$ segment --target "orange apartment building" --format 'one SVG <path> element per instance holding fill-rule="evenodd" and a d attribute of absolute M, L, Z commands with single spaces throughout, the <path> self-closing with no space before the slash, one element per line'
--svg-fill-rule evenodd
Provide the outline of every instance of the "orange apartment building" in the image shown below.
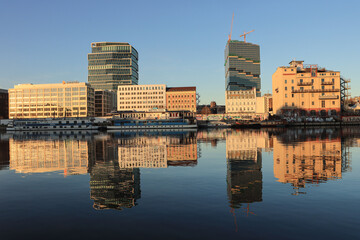
<path fill-rule="evenodd" d="M 290 62 L 290 66 L 283 67 L 278 67 L 272 77 L 273 99 L 273 113 L 279 115 L 293 115 L 304 116 L 308 115 L 315 116 L 321 115 L 319 116 L 337 115 L 340 111 L 341 106 L 340 101 L 340 72 L 318 67 L 317 65 L 304 65 L 302 61 L 296 61 L 294 60 Z"/>
<path fill-rule="evenodd" d="M 196 87 L 168 87 L 170 88 L 166 88 L 166 107 L 168 111 L 185 111 L 196 112 Z"/>

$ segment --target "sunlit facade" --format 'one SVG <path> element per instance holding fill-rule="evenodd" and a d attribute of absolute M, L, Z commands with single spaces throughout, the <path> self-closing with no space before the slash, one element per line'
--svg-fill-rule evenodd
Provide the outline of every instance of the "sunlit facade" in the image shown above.
<path fill-rule="evenodd" d="M 62 82 L 64 83 L 46 84 L 23 84 L 15 85 L 13 89 L 9 89 L 9 119 L 24 118 L 40 118 L 63 117 L 87 117 L 94 116 L 94 90 L 88 83 L 70 82 Z"/>
<path fill-rule="evenodd" d="M 88 53 L 88 81 L 95 89 L 110 90 L 117 91 L 119 85 L 138 85 L 138 53 L 136 49 L 128 43 L 116 42 L 95 42 L 91 43 L 92 53 Z"/>
<path fill-rule="evenodd" d="M 286 115 L 309 116 L 307 115 L 315 116 L 319 115 L 324 116 L 333 115 L 337 115 L 340 111 L 341 106 L 340 101 L 340 72 L 328 70 L 321 68 L 316 65 L 304 65 L 302 61 L 298 61 L 292 60 L 289 67 L 278 67 L 272 77 L 273 107 L 274 114 L 282 115 Z"/>
<path fill-rule="evenodd" d="M 143 111 L 166 110 L 166 85 L 164 84 L 152 85 L 142 85 L 130 86 L 132 85 L 120 86 L 118 88 L 117 97 L 117 111 Z"/>
<path fill-rule="evenodd" d="M 171 87 L 166 89 L 166 107 L 168 111 L 185 111 L 196 112 L 196 87 Z"/>

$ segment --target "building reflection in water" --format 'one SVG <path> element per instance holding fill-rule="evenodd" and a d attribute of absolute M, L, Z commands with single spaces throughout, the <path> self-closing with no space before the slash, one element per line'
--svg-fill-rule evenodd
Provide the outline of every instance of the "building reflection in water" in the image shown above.
<path fill-rule="evenodd" d="M 226 147 L 227 169 L 227 189 L 230 206 L 233 209 L 241 208 L 244 203 L 250 204 L 250 203 L 262 201 L 262 174 L 261 170 L 262 166 L 262 149 L 269 149 L 269 139 L 266 132 L 245 130 L 243 131 L 228 131 L 226 135 Z M 247 209 L 249 209 L 249 205 L 246 205 Z"/>
<path fill-rule="evenodd" d="M 67 175 L 86 174 L 88 169 L 88 160 L 91 147 L 91 143 L 87 140 L 85 135 L 49 135 L 49 133 L 43 133 L 45 134 L 29 135 L 15 134 L 9 139 L 10 165 L 10 169 L 20 173 L 39 173 L 60 171 Z"/>
<path fill-rule="evenodd" d="M 141 198 L 140 179 L 140 168 L 165 168 L 169 166 L 192 166 L 196 165 L 197 159 L 197 145 L 195 133 L 164 135 L 157 136 L 142 134 L 118 133 L 112 135 L 100 135 L 95 138 L 95 147 L 96 151 L 94 161 L 89 165 L 90 181 L 90 195 L 94 202 L 94 209 L 117 209 L 130 208 L 137 205 L 137 200 Z"/>
<path fill-rule="evenodd" d="M 277 136 L 274 140 L 274 175 L 281 183 L 291 183 L 295 190 L 295 194 L 306 193 L 299 189 L 305 188 L 307 184 L 318 184 L 326 182 L 330 180 L 338 179 L 342 178 L 342 172 L 346 171 L 349 164 L 343 164 L 348 162 L 348 156 L 344 155 L 346 146 L 342 142 L 341 133 L 339 129 L 329 129 L 321 128 L 313 129 L 289 129 Z"/>

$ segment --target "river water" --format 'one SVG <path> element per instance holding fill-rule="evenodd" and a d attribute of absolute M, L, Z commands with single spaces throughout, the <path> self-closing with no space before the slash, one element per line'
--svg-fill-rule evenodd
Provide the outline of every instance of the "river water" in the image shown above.
<path fill-rule="evenodd" d="M 272 129 L 266 130 L 213 130 L 193 132 L 105 133 L 78 132 L 14 134 L 0 134 L 0 219 L 1 239 L 221 239 L 359 239 L 360 207 L 360 128 L 345 128 Z"/>

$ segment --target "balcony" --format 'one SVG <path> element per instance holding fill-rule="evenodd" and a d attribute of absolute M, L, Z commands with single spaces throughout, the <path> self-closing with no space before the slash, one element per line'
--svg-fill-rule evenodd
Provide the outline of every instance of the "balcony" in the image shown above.
<path fill-rule="evenodd" d="M 300 89 L 298 90 L 292 90 L 292 93 L 315 93 L 330 92 L 340 92 L 340 89 L 306 89 L 302 90 Z"/>
<path fill-rule="evenodd" d="M 314 84 L 311 82 L 299 82 L 298 81 L 297 86 L 311 86 Z"/>
<path fill-rule="evenodd" d="M 333 99 L 337 99 L 340 97 L 337 95 L 322 95 L 324 96 L 319 96 L 320 101 L 321 100 Z"/>
<path fill-rule="evenodd" d="M 326 81 L 328 82 L 322 82 L 321 85 L 334 85 L 334 82 L 330 81 Z"/>

